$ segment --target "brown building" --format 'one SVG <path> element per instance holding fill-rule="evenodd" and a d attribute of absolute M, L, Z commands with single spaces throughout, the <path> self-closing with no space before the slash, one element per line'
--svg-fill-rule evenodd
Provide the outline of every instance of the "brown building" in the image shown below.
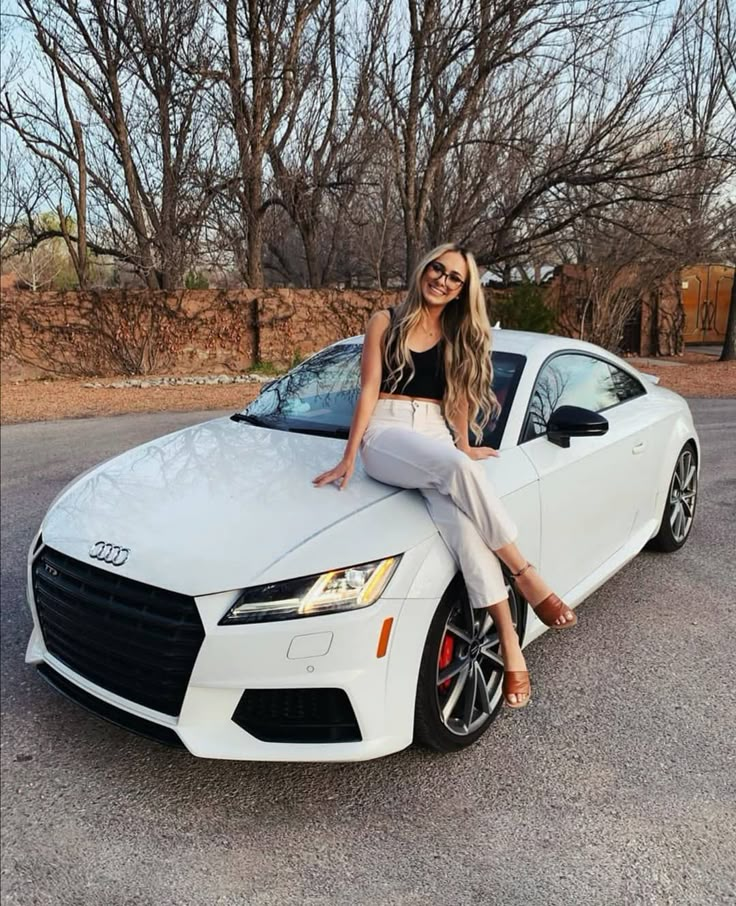
<path fill-rule="evenodd" d="M 724 341 L 735 268 L 723 265 L 710 265 L 702 264 L 682 269 L 681 295 L 685 319 L 683 331 L 684 343 L 689 344 L 722 344 Z"/>
<path fill-rule="evenodd" d="M 685 344 L 706 343 L 718 344 L 724 341 L 735 268 L 723 265 L 696 265 L 682 269 L 679 275 L 673 274 L 641 293 L 641 297 L 631 309 L 621 331 L 613 318 L 608 346 L 613 350 L 626 354 L 649 355 L 675 355 L 683 353 Z M 594 269 L 568 263 L 557 268 L 545 288 L 545 302 L 555 313 L 558 332 L 578 338 L 590 339 L 590 315 L 592 299 L 599 303 L 598 313 L 605 319 L 606 312 L 615 310 L 619 293 L 630 293 L 637 285 L 636 275 L 632 270 L 615 273 L 612 286 L 604 282 L 597 287 Z"/>

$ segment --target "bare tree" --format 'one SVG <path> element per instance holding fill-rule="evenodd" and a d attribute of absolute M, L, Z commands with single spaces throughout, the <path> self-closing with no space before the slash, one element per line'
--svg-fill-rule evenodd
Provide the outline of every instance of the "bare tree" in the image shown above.
<path fill-rule="evenodd" d="M 7 134 L 2 136 L 2 147 L 0 173 L 0 261 L 4 262 L 19 252 L 24 237 L 23 229 L 35 216 L 44 205 L 45 191 L 44 179 L 39 167 L 33 165 L 33 161 L 23 160 L 18 146 L 11 140 L 11 136 Z"/>
<path fill-rule="evenodd" d="M 533 73 L 538 65 L 546 78 L 556 77 L 562 95 L 562 75 L 571 56 L 570 42 L 587 61 L 591 53 L 581 48 L 595 40 L 595 28 L 603 30 L 623 21 L 629 10 L 626 2 L 613 7 L 603 2 L 562 6 L 551 0 L 524 0 L 520 3 L 498 4 L 483 0 L 466 0 L 448 7 L 437 0 L 406 0 L 406 23 L 397 17 L 392 40 L 386 45 L 380 64 L 386 103 L 376 114 L 393 146 L 395 171 L 400 193 L 406 243 L 406 273 L 413 269 L 420 245 L 425 241 L 428 215 L 435 193 L 446 191 L 439 179 L 447 174 L 448 154 L 461 142 L 484 142 L 487 169 L 493 171 L 494 136 L 467 129 L 470 122 L 483 120 L 484 105 L 496 90 L 516 114 L 542 90 L 541 71 Z M 499 248 L 489 249 L 495 254 L 507 245 L 517 221 L 545 190 L 544 174 L 539 173 L 539 154 L 535 156 L 531 178 L 522 195 L 496 212 L 485 211 L 484 219 L 492 215 Z M 557 183 L 580 158 L 579 150 L 572 160 L 555 156 L 546 169 L 559 168 Z M 511 77 L 515 66 L 525 75 L 533 75 L 530 81 Z M 486 120 L 494 129 L 497 117 Z M 561 113 L 559 100 L 553 113 Z M 516 129 L 506 136 L 512 142 Z M 518 144 L 510 148 L 518 156 Z M 545 137 L 536 133 L 535 143 Z"/>
<path fill-rule="evenodd" d="M 57 178 L 46 182 L 45 203 L 58 211 L 58 223 L 81 289 L 86 289 L 88 282 L 87 218 L 87 175 L 85 146 L 82 126 L 71 104 L 66 80 L 62 72 L 49 67 L 49 80 L 53 90 L 51 103 L 41 100 L 39 91 L 25 87 L 20 89 L 20 101 L 27 104 L 33 114 L 29 116 L 18 116 L 7 92 L 0 102 L 0 113 L 32 155 L 56 172 Z M 38 239 L 37 220 L 29 210 L 26 222 L 28 245 L 32 247 L 49 237 L 44 234 L 43 239 Z M 64 198 L 71 198 L 75 215 L 73 219 L 76 235 L 73 240 L 69 230 L 70 219 L 64 207 Z M 60 97 L 65 112 L 60 111 Z"/>
<path fill-rule="evenodd" d="M 60 285 L 65 288 L 73 281 L 74 267 L 66 245 L 62 238 L 48 238 L 41 243 L 35 245 L 31 240 L 31 236 L 45 233 L 50 230 L 61 231 L 57 213 L 49 213 L 31 216 L 30 229 L 27 224 L 19 224 L 14 232 L 15 251 L 11 260 L 13 271 L 17 274 L 17 283 L 34 292 L 50 289 Z"/>
<path fill-rule="evenodd" d="M 274 188 L 278 201 L 289 214 L 297 227 L 303 243 L 309 285 L 315 287 L 325 282 L 334 262 L 338 239 L 349 205 L 363 178 L 370 155 L 368 134 L 373 130 L 366 124 L 375 96 L 375 59 L 385 37 L 391 0 L 382 0 L 371 5 L 364 28 L 348 18 L 343 18 L 345 3 L 330 0 L 315 14 L 311 57 L 302 67 L 299 105 L 293 105 L 290 115 L 269 149 L 269 157 L 274 175 Z"/>
<path fill-rule="evenodd" d="M 728 0 L 714 0 L 708 5 L 709 15 L 707 26 L 707 34 L 713 44 L 717 58 L 730 113 L 729 121 L 733 124 L 736 120 L 736 19 Z M 724 217 L 724 236 L 728 245 L 726 252 L 734 266 L 734 270 L 728 318 L 721 361 L 736 361 L 736 203 L 732 198 Z M 736 161 L 736 128 L 724 130 L 721 135 L 725 153 L 731 161 Z"/>
<path fill-rule="evenodd" d="M 76 210 L 77 235 L 64 237 L 74 252 L 81 275 L 86 274 L 86 248 L 129 262 L 152 288 L 169 288 L 179 284 L 188 258 L 196 244 L 204 212 L 211 199 L 211 143 L 202 100 L 207 81 L 200 74 L 214 46 L 203 3 L 172 0 L 165 5 L 151 0 L 129 0 L 112 6 L 100 0 L 19 0 L 19 6 L 38 47 L 50 66 L 56 91 L 52 100 L 23 82 L 4 94 L 0 113 L 33 154 L 46 160 L 63 176 L 65 196 Z M 95 196 L 95 236 L 87 238 L 89 196 Z"/>
<path fill-rule="evenodd" d="M 234 229 L 245 235 L 245 245 L 235 252 L 249 286 L 263 286 L 264 217 L 274 200 L 264 194 L 264 166 L 269 149 L 300 100 L 297 91 L 302 65 L 310 58 L 314 37 L 310 27 L 327 0 L 226 0 L 223 24 L 226 38 L 226 52 L 222 73 L 209 73 L 224 80 L 228 91 L 227 121 L 234 137 L 235 159 L 220 145 L 220 167 L 230 191 L 229 209 L 234 217 Z"/>

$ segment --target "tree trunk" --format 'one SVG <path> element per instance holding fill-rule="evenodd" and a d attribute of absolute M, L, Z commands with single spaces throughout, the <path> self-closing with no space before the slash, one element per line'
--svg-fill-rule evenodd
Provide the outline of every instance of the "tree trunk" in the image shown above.
<path fill-rule="evenodd" d="M 414 211 L 410 208 L 406 211 L 404 220 L 405 224 L 406 259 L 405 285 L 408 286 L 412 278 L 419 259 L 419 244 L 414 216 Z"/>
<path fill-rule="evenodd" d="M 313 230 L 309 227 L 302 225 L 300 230 L 305 252 L 308 275 L 308 281 L 310 288 L 320 288 L 323 283 L 323 274 L 320 262 L 320 254 L 319 243 Z"/>
<path fill-rule="evenodd" d="M 735 267 L 731 291 L 729 312 L 723 348 L 719 361 L 736 361 L 736 269 Z"/>
<path fill-rule="evenodd" d="M 263 260 L 263 219 L 261 211 L 262 199 L 262 191 L 260 171 L 261 159 L 251 161 L 252 172 L 248 181 L 248 205 L 246 213 L 247 229 L 247 277 L 248 287 L 262 289 L 264 285 Z"/>
<path fill-rule="evenodd" d="M 85 148 L 80 122 L 75 119 L 72 124 L 77 145 L 79 158 L 78 163 L 78 178 L 79 182 L 77 214 L 77 270 L 80 290 L 88 289 L 88 280 L 89 274 L 87 244 L 87 178 Z"/>

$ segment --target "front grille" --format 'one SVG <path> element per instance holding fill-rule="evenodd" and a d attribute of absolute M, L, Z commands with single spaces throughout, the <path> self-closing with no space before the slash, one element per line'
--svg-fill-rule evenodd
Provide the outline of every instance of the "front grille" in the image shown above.
<path fill-rule="evenodd" d="M 134 733 L 156 741 L 168 746 L 183 749 L 185 748 L 177 733 L 172 729 L 124 711 L 92 695 L 69 681 L 46 663 L 38 665 L 38 672 L 49 685 L 65 697 L 99 717 Z"/>
<path fill-rule="evenodd" d="M 346 692 L 336 688 L 298 688 L 294 689 L 257 689 L 245 690 L 231 719 L 256 738 L 269 742 L 296 743 L 328 743 L 360 741 L 362 738 L 352 706 Z"/>
<path fill-rule="evenodd" d="M 204 630 L 193 598 L 118 576 L 45 547 L 33 564 L 33 587 L 36 606 L 47 650 L 75 672 L 101 687 L 126 699 L 171 716 L 178 716 L 198 652 L 204 637 Z"/>

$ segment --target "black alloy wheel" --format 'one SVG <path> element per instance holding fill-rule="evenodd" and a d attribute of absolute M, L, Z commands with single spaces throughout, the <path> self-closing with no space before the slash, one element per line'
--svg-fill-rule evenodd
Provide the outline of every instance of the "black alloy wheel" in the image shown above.
<path fill-rule="evenodd" d="M 498 634 L 488 610 L 471 608 L 463 580 L 458 576 L 448 588 L 437 609 L 429 630 L 422 658 L 418 681 L 415 714 L 414 741 L 439 752 L 454 752 L 470 746 L 487 730 L 503 704 L 502 693 L 503 665 Z M 523 636 L 526 602 L 511 584 L 504 570 L 512 619 L 521 640 Z"/>
<path fill-rule="evenodd" d="M 677 460 L 667 494 L 662 520 L 658 533 L 649 543 L 648 547 L 663 552 L 673 552 L 681 548 L 686 542 L 692 528 L 697 500 L 698 485 L 697 462 L 695 446 L 690 442 L 682 448 Z"/>

